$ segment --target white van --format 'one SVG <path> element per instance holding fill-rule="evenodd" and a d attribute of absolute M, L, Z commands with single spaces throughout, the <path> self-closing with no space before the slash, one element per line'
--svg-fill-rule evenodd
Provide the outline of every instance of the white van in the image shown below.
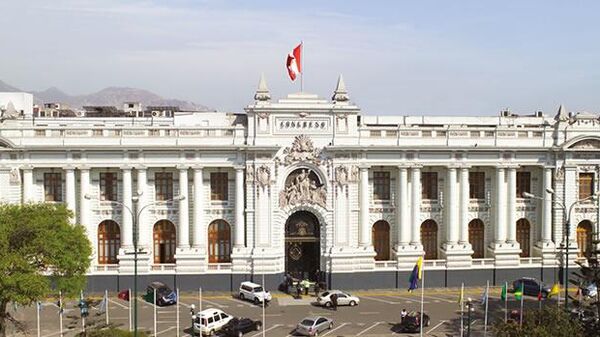
<path fill-rule="evenodd" d="M 262 303 L 264 301 L 269 302 L 272 298 L 271 294 L 267 291 L 265 291 L 261 285 L 247 281 L 240 284 L 239 295 L 240 300 L 248 300 L 253 302 L 256 304 Z"/>
<path fill-rule="evenodd" d="M 233 318 L 233 317 L 223 312 L 222 310 L 210 308 L 202 311 L 196 316 L 193 327 L 194 333 L 200 333 L 201 336 L 212 336 L 218 331 Z"/>

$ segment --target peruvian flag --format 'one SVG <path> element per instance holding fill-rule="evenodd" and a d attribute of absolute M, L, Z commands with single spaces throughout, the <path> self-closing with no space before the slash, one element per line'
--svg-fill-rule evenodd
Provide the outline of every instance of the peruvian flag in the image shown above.
<path fill-rule="evenodd" d="M 300 75 L 302 71 L 301 66 L 301 59 L 302 43 L 301 43 L 292 50 L 287 56 L 286 65 L 290 79 L 293 81 Z"/>

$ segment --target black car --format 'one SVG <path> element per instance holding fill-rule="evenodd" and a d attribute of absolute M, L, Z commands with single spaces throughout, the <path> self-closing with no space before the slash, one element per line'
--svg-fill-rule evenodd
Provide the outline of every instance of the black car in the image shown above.
<path fill-rule="evenodd" d="M 223 327 L 221 331 L 227 336 L 232 337 L 240 337 L 249 332 L 254 331 L 259 331 L 262 327 L 262 321 L 255 321 L 249 318 L 233 318 L 225 325 Z"/>
<path fill-rule="evenodd" d="M 155 281 L 148 285 L 144 298 L 147 302 L 156 304 L 158 306 L 163 306 L 172 305 L 177 303 L 177 296 L 175 292 L 162 282 Z M 156 289 L 156 299 L 154 299 L 154 292 Z"/>
<path fill-rule="evenodd" d="M 421 328 L 420 319 L 421 321 L 421 312 L 410 312 L 403 318 L 398 327 L 399 332 L 418 333 Z M 423 323 L 424 321 L 423 327 L 429 326 L 430 322 L 430 317 L 424 313 L 423 316 Z"/>
<path fill-rule="evenodd" d="M 525 277 L 518 279 L 513 282 L 513 286 L 512 293 L 521 288 L 521 283 L 524 283 L 523 290 L 523 294 L 527 296 L 532 296 L 537 297 L 540 290 L 540 282 L 533 278 Z M 541 289 L 542 297 L 545 298 L 547 297 L 551 290 L 551 288 L 541 283 Z"/>

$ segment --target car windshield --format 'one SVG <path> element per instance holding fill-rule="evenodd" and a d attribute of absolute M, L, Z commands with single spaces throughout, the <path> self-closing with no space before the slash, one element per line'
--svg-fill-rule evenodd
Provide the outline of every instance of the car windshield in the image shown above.
<path fill-rule="evenodd" d="M 258 287 L 256 287 L 252 290 L 255 292 L 263 292 L 263 288 L 260 286 Z"/>
<path fill-rule="evenodd" d="M 306 319 L 302 320 L 300 324 L 306 326 L 312 326 L 314 323 L 314 321 L 309 319 Z"/>
<path fill-rule="evenodd" d="M 164 296 L 168 295 L 172 292 L 169 288 L 165 287 L 160 287 L 162 288 L 157 289 L 157 294 L 160 296 Z"/>
<path fill-rule="evenodd" d="M 324 297 L 328 296 L 329 294 L 329 292 L 325 292 L 321 295 Z"/>

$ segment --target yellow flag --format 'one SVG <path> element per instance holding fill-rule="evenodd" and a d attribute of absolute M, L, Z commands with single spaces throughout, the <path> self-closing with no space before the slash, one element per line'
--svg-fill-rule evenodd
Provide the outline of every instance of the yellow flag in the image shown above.
<path fill-rule="evenodd" d="M 457 302 L 459 306 L 462 306 L 463 301 L 464 297 L 464 285 L 461 285 L 461 288 L 459 297 Z"/>
<path fill-rule="evenodd" d="M 551 289 L 550 293 L 548 294 L 548 298 L 549 298 L 555 295 L 558 295 L 560 291 L 560 287 L 558 283 L 555 283 Z"/>

